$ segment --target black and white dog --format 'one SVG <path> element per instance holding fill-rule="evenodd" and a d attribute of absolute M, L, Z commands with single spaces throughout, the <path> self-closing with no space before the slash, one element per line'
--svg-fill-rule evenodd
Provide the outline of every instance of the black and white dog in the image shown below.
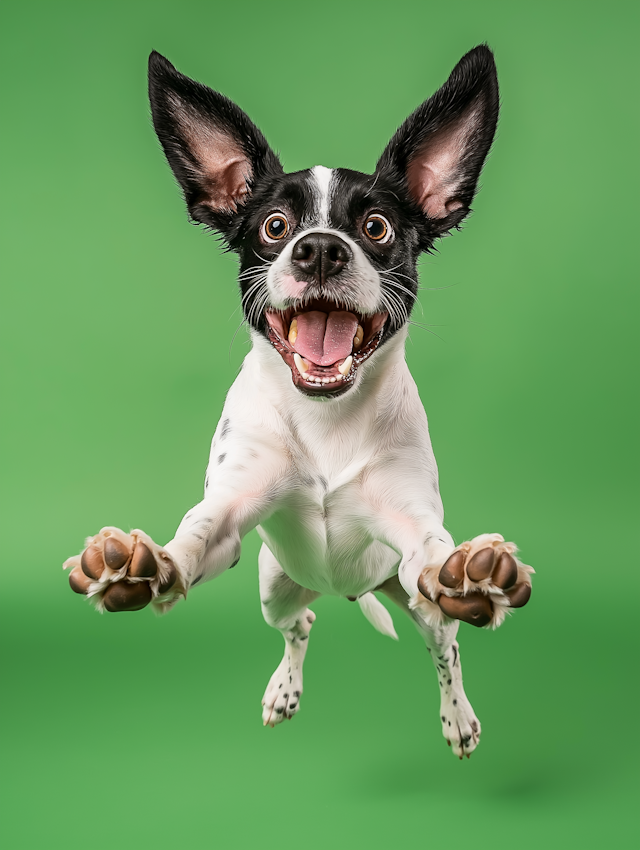
<path fill-rule="evenodd" d="M 286 653 L 267 686 L 263 701 L 263 724 L 273 726 L 299 711 L 303 662 L 314 615 L 308 606 L 323 593 L 357 600 L 366 617 L 383 633 L 396 637 L 390 616 L 372 591 L 381 591 L 411 615 L 425 639 L 438 673 L 443 734 L 460 758 L 477 747 L 481 727 L 464 692 L 456 634 L 459 620 L 496 628 L 510 610 L 528 602 L 531 569 L 514 558 L 516 547 L 497 534 L 484 534 L 457 547 L 444 527 L 437 472 L 425 414 L 404 356 L 407 322 L 418 293 L 417 258 L 466 217 L 498 122 L 498 87 L 493 55 L 481 45 L 462 58 L 443 87 L 413 113 L 391 139 L 372 175 L 320 166 L 288 175 L 256 126 L 232 101 L 183 75 L 155 51 L 150 57 L 149 84 L 154 125 L 170 165 L 183 191 L 191 218 L 218 232 L 239 257 L 242 303 L 253 346 L 229 392 L 212 444 L 203 500 L 185 515 L 173 540 L 161 548 L 139 529 L 128 534 L 109 526 L 89 540 L 82 555 L 68 560 L 71 588 L 90 597 L 101 611 L 136 611 L 151 602 L 160 611 L 167 610 L 193 586 L 216 577 L 239 561 L 242 537 L 256 527 L 263 543 L 259 558 L 261 603 L 266 621 L 283 633 Z"/>

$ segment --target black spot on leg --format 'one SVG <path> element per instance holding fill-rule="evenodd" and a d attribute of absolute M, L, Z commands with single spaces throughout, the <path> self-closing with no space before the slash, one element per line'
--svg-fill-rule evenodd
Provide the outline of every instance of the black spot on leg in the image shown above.
<path fill-rule="evenodd" d="M 205 538 L 199 534 L 194 532 L 193 533 L 193 537 L 194 537 L 202 541 L 204 541 Z"/>
<path fill-rule="evenodd" d="M 450 685 L 451 685 L 452 681 L 450 678 L 447 680 L 447 684 Z"/>
<path fill-rule="evenodd" d="M 289 676 L 289 681 L 291 685 L 292 682 L 292 678 L 293 677 Z"/>
<path fill-rule="evenodd" d="M 278 687 L 280 689 L 282 689 L 282 683 L 280 683 Z"/>
<path fill-rule="evenodd" d="M 205 489 L 207 489 L 209 485 L 209 477 L 207 476 L 205 480 Z"/>
<path fill-rule="evenodd" d="M 457 704 L 457 699 L 454 699 L 453 701 L 453 705 L 456 706 Z"/>
<path fill-rule="evenodd" d="M 283 695 L 283 699 L 288 699 L 289 695 L 288 693 L 284 693 Z"/>
<path fill-rule="evenodd" d="M 231 569 L 235 567 L 239 562 L 240 559 L 236 559 L 230 566 L 229 569 Z"/>
<path fill-rule="evenodd" d="M 445 669 L 444 665 L 441 665 L 439 664 L 437 665 L 440 670 L 444 671 Z"/>
<path fill-rule="evenodd" d="M 204 574 L 201 574 L 195 578 L 191 583 L 191 585 L 192 587 L 196 585 L 203 577 Z"/>
<path fill-rule="evenodd" d="M 300 692 L 298 691 L 294 691 L 293 694 L 294 697 L 299 698 L 300 696 Z"/>
<path fill-rule="evenodd" d="M 451 726 L 451 721 L 448 721 L 448 726 Z"/>
<path fill-rule="evenodd" d="M 220 435 L 220 439 L 224 439 L 229 433 L 231 429 L 230 426 L 230 421 L 228 418 L 223 421 Z"/>
<path fill-rule="evenodd" d="M 277 707 L 275 710 L 277 714 L 282 714 L 284 710 L 284 707 Z"/>
<path fill-rule="evenodd" d="M 296 702 L 293 702 L 289 704 L 289 708 L 291 709 L 293 709 L 295 708 L 297 704 Z"/>
<path fill-rule="evenodd" d="M 446 718 L 445 716 L 441 716 L 441 720 L 443 723 L 446 722 Z"/>
<path fill-rule="evenodd" d="M 452 648 L 454 655 L 453 665 L 455 668 L 458 659 L 458 655 L 456 646 L 454 645 Z"/>
<path fill-rule="evenodd" d="M 302 642 L 308 640 L 308 636 L 303 636 L 298 639 Z"/>
<path fill-rule="evenodd" d="M 324 491 L 328 490 L 328 483 L 327 479 L 323 476 L 319 476 L 319 481 Z"/>
<path fill-rule="evenodd" d="M 217 459 L 217 462 L 219 465 L 223 463 L 226 457 L 226 453 L 223 453 L 219 455 Z"/>

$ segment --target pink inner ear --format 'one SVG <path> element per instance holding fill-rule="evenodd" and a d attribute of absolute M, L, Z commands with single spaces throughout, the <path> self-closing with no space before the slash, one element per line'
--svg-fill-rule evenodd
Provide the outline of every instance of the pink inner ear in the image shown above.
<path fill-rule="evenodd" d="M 215 211 L 228 210 L 235 210 L 247 194 L 247 180 L 251 175 L 251 165 L 244 152 L 233 139 L 208 127 L 205 133 L 201 131 L 195 139 L 189 138 L 189 144 L 201 164 L 206 190 L 201 201 Z"/>
<path fill-rule="evenodd" d="M 250 164 L 246 157 L 239 155 L 229 158 L 215 156 L 214 151 L 209 151 L 205 161 L 204 180 L 206 188 L 202 202 L 215 211 L 224 210 L 235 210 L 247 194 L 247 180 L 251 172 Z"/>
<path fill-rule="evenodd" d="M 459 168 L 471 136 L 477 124 L 479 112 L 473 108 L 456 122 L 436 132 L 426 141 L 409 162 L 407 170 L 407 179 L 410 192 L 415 201 L 430 218 L 439 219 L 444 218 L 451 212 L 464 205 L 455 195 L 460 187 L 460 179 Z"/>
<path fill-rule="evenodd" d="M 208 206 L 215 211 L 234 211 L 248 193 L 247 182 L 252 176 L 252 169 L 250 161 L 242 148 L 232 136 L 214 126 L 179 99 L 170 97 L 170 102 L 179 120 L 189 147 L 197 163 L 196 167 L 203 183 L 203 190 L 200 202 Z"/>

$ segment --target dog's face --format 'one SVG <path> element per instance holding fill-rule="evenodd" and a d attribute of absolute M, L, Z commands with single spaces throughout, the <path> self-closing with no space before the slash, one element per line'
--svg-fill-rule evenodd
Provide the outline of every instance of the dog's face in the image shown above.
<path fill-rule="evenodd" d="M 191 218 L 221 233 L 230 248 L 239 255 L 243 311 L 248 324 L 270 342 L 290 371 L 294 385 L 307 396 L 336 398 L 358 384 L 360 371 L 408 320 L 417 294 L 417 258 L 467 216 L 481 169 L 493 139 L 498 113 L 498 88 L 493 57 L 487 47 L 478 47 L 462 58 L 445 85 L 408 118 L 389 143 L 372 175 L 320 166 L 288 175 L 258 129 L 233 102 L 184 76 L 156 52 L 150 56 L 150 96 L 155 127 L 175 176 L 183 189 Z"/>

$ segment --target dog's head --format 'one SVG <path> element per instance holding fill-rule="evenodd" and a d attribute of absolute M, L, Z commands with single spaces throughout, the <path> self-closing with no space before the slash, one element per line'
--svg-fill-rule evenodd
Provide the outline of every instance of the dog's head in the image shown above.
<path fill-rule="evenodd" d="M 498 86 L 493 56 L 486 46 L 478 46 L 462 58 L 443 87 L 413 113 L 390 140 L 372 175 L 320 166 L 287 175 L 257 126 L 229 99 L 179 73 L 168 61 L 154 51 L 149 64 L 150 98 L 155 129 L 184 195 L 191 218 L 219 232 L 240 259 L 240 282 L 245 320 L 271 343 L 290 370 L 295 386 L 308 396 L 337 397 L 357 384 L 361 367 L 407 322 L 417 295 L 417 259 L 421 252 L 430 250 L 435 240 L 458 226 L 470 210 L 480 172 L 492 142 L 498 117 Z"/>

